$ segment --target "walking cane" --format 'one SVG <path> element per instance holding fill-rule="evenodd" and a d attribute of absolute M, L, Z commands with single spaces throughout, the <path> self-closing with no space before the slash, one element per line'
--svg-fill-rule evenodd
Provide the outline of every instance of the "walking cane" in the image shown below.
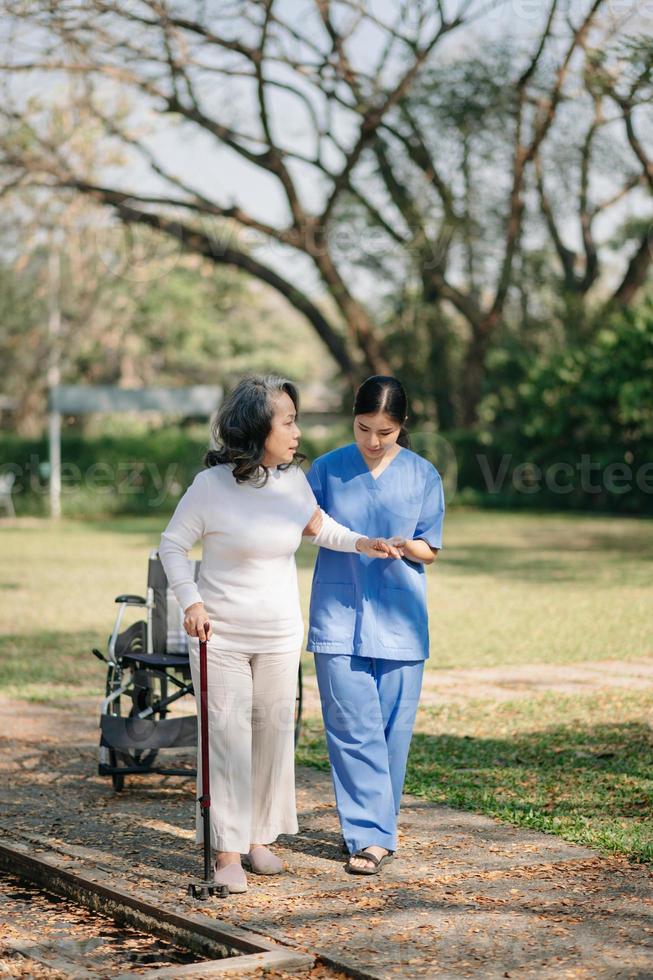
<path fill-rule="evenodd" d="M 207 640 L 200 640 L 199 649 L 200 673 L 200 722 L 202 778 L 202 792 L 198 800 L 202 813 L 203 824 L 204 878 L 198 883 L 189 883 L 186 894 L 196 899 L 205 900 L 216 895 L 223 898 L 229 895 L 228 885 L 216 885 L 213 880 L 211 853 L 210 810 L 211 806 L 210 791 L 208 711 L 207 656 Z M 204 624 L 204 634 L 208 636 L 209 622 Z"/>

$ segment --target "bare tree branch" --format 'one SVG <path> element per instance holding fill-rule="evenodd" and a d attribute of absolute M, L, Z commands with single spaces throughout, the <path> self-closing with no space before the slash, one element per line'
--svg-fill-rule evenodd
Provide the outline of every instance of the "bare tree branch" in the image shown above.
<path fill-rule="evenodd" d="M 613 295 L 608 305 L 613 305 L 625 306 L 629 304 L 645 282 L 653 259 L 653 249 L 650 230 L 647 230 L 629 263 L 623 278 Z"/>
<path fill-rule="evenodd" d="M 139 223 L 166 234 L 180 242 L 186 251 L 204 256 L 216 264 L 228 265 L 247 273 L 268 284 L 288 300 L 290 304 L 308 319 L 327 348 L 345 374 L 352 379 L 355 375 L 355 368 L 342 337 L 335 331 L 319 308 L 300 290 L 274 270 L 251 255 L 223 242 L 211 238 L 194 227 L 165 217 L 160 214 L 144 211 L 127 204 L 120 194 L 104 189 L 86 188 L 83 182 L 69 180 L 61 185 L 72 187 L 91 196 L 94 200 L 111 206 L 126 224 Z"/>
<path fill-rule="evenodd" d="M 650 188 L 653 192 L 653 159 L 648 156 L 641 141 L 636 134 L 633 121 L 632 107 L 625 100 L 620 103 L 622 108 L 624 121 L 629 142 L 634 152 L 641 164 L 644 176 Z"/>
<path fill-rule="evenodd" d="M 540 105 L 534 124 L 533 134 L 528 144 L 522 144 L 524 94 L 526 85 L 536 69 L 550 33 L 557 6 L 557 0 L 553 0 L 543 37 L 529 65 L 519 80 L 512 187 L 510 195 L 503 262 L 495 297 L 484 325 L 485 330 L 492 329 L 501 316 L 511 280 L 512 264 L 520 231 L 523 208 L 522 191 L 526 165 L 532 161 L 552 125 L 561 96 L 563 85 L 568 73 L 571 60 L 577 48 L 584 43 L 593 21 L 604 0 L 595 0 L 579 27 L 575 29 L 565 55 L 556 73 L 553 88 Z"/>
<path fill-rule="evenodd" d="M 401 108 L 401 113 L 408 123 L 410 128 L 410 133 L 406 135 L 396 128 L 385 122 L 383 128 L 402 143 L 409 158 L 422 172 L 427 182 L 434 187 L 442 203 L 448 221 L 452 223 L 458 223 L 460 216 L 457 212 L 453 194 L 448 184 L 441 175 L 425 142 L 420 128 L 408 106 L 404 104 Z"/>
<path fill-rule="evenodd" d="M 373 139 L 378 129 L 391 109 L 399 103 L 408 90 L 420 68 L 441 38 L 458 23 L 442 24 L 422 49 L 416 52 L 414 61 L 397 82 L 392 91 L 388 92 L 380 104 L 368 107 L 363 114 L 358 136 L 346 159 L 344 166 L 334 181 L 330 196 L 323 211 L 322 218 L 326 222 L 334 206 L 339 194 L 348 184 L 350 175 L 358 162 L 364 149 Z"/>
<path fill-rule="evenodd" d="M 563 268 L 565 285 L 566 289 L 571 292 L 575 291 L 576 285 L 575 265 L 577 257 L 575 252 L 564 244 L 554 216 L 552 207 L 544 186 L 544 180 L 540 155 L 536 154 L 534 161 L 536 180 L 541 210 L 559 258 Z"/>
<path fill-rule="evenodd" d="M 590 208 L 590 214 L 593 217 L 606 210 L 623 199 L 629 192 L 637 187 L 645 186 L 646 182 L 646 178 L 644 174 L 640 173 L 636 173 L 628 176 L 623 186 L 617 191 L 609 197 L 600 202 L 597 202 L 594 206 Z"/>
<path fill-rule="evenodd" d="M 585 272 L 579 285 L 582 292 L 586 292 L 596 280 L 598 273 L 598 253 L 593 234 L 593 223 L 594 215 L 591 210 L 589 202 L 589 183 L 592 146 L 597 132 L 602 123 L 601 100 L 595 98 L 595 114 L 587 133 L 581 151 L 580 186 L 579 213 L 585 258 Z"/>

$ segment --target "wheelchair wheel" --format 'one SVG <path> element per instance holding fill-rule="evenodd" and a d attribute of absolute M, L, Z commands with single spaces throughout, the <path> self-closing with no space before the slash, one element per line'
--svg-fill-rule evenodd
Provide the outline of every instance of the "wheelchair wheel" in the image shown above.
<path fill-rule="evenodd" d="M 136 717 L 142 712 L 151 707 L 159 699 L 165 696 L 160 677 L 156 678 L 153 672 L 145 670 L 135 670 L 134 675 L 134 684 L 131 699 L 132 703 L 129 712 L 129 717 Z M 124 753 L 128 765 L 134 765 L 145 768 L 152 766 L 158 754 L 158 749 L 143 750 L 135 749 L 128 753 Z M 155 719 L 163 717 L 165 712 L 155 712 L 151 717 Z M 155 694 L 154 684 L 157 678 L 159 687 L 158 698 Z"/>

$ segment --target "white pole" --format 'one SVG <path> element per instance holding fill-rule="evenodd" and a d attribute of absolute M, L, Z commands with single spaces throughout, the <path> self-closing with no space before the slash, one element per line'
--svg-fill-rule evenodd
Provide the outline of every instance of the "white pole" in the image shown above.
<path fill-rule="evenodd" d="M 56 241 L 51 239 L 48 261 L 48 299 L 49 303 L 48 332 L 50 350 L 47 377 L 47 381 L 50 404 L 48 424 L 49 434 L 49 459 L 50 467 L 49 482 L 50 514 L 53 519 L 61 518 L 61 415 L 53 403 L 54 390 L 60 384 L 59 341 L 61 330 L 61 318 L 59 297 L 61 276 L 60 257 Z"/>

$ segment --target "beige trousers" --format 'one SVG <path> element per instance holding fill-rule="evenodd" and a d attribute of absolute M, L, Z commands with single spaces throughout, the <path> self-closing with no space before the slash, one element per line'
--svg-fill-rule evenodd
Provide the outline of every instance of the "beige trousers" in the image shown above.
<path fill-rule="evenodd" d="M 244 653 L 220 650 L 213 636 L 207 644 L 207 659 L 211 813 L 211 841 L 213 849 L 247 853 L 251 843 L 271 843 L 280 834 L 295 834 L 298 830 L 295 797 L 294 748 L 294 713 L 300 650 L 278 653 Z M 198 722 L 197 798 L 201 795 L 201 756 L 199 716 L 199 640 L 191 644 L 190 665 L 197 702 Z M 196 802 L 196 841 L 203 844 L 203 826 L 200 805 Z"/>

